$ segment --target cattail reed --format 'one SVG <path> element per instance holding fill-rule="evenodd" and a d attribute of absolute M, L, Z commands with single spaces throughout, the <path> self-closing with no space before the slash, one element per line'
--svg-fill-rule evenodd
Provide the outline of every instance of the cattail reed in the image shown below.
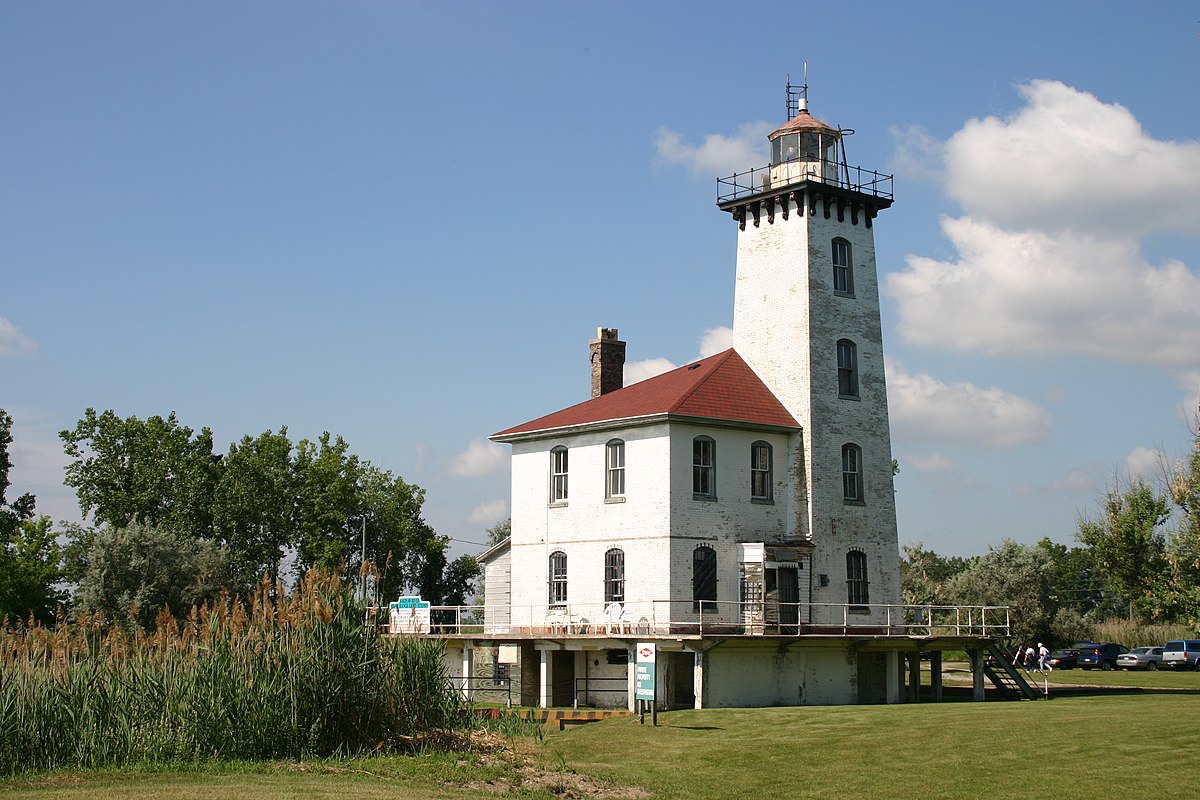
<path fill-rule="evenodd" d="M 153 633 L 133 625 L 106 625 L 97 617 L 85 617 L 50 628 L 32 625 L 0 627 L 0 775 L 38 769 L 112 767 L 143 763 L 176 763 L 218 759 L 294 759 L 395 749 L 404 743 L 465 723 L 463 703 L 446 678 L 441 643 L 430 639 L 381 637 L 373 626 L 364 626 L 364 610 L 336 575 L 308 574 L 290 591 L 261 584 L 248 605 L 230 597 L 196 609 L 183 621 L 160 613 Z"/>

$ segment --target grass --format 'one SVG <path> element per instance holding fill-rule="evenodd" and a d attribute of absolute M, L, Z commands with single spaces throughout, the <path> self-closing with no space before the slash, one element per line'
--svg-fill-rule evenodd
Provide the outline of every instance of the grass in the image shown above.
<path fill-rule="evenodd" d="M 447 753 L 317 762 L 232 766 L 225 771 L 150 773 L 55 773 L 0 782 L 0 796 L 27 799 L 134 800 L 168 794 L 178 797 L 331 798 L 446 798 L 497 797 L 497 786 L 524 797 L 638 797 L 619 787 L 638 787 L 661 799 L 790 797 L 795 798 L 971 798 L 989 795 L 1013 800 L 1051 795 L 1058 799 L 1109 797 L 1139 785 L 1160 786 L 1166 774 L 1183 787 L 1200 780 L 1200 763 L 1192 756 L 1200 746 L 1200 692 L 1163 692 L 1128 695 L 1065 697 L 1043 701 L 680 711 L 661 713 L 657 729 L 626 717 L 547 735 L 542 740 L 495 735 L 502 748 L 512 746 L 542 767 L 542 775 L 562 775 L 561 786 L 524 778 L 511 759 Z M 581 783 L 580 775 L 593 776 L 618 788 Z"/>

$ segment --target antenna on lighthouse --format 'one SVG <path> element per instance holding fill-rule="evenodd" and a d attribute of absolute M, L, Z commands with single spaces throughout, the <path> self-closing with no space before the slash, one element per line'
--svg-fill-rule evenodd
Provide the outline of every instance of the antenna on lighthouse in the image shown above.
<path fill-rule="evenodd" d="M 787 120 L 789 121 L 802 111 L 808 111 L 807 61 L 803 64 L 803 82 L 798 88 L 790 83 L 790 72 L 787 79 L 786 92 L 786 106 Z"/>

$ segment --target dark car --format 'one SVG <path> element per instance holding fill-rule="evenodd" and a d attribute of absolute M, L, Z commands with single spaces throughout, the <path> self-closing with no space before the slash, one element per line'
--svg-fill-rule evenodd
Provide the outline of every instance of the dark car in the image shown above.
<path fill-rule="evenodd" d="M 1080 652 L 1076 649 L 1069 648 L 1053 651 L 1050 655 L 1047 662 L 1052 669 L 1070 669 L 1077 666 L 1077 658 Z"/>
<path fill-rule="evenodd" d="M 1088 670 L 1095 667 L 1105 670 L 1114 670 L 1117 666 L 1117 656 L 1129 652 L 1129 648 L 1119 644 L 1109 643 L 1093 643 L 1081 646 L 1077 658 L 1077 664 L 1081 669 Z"/>

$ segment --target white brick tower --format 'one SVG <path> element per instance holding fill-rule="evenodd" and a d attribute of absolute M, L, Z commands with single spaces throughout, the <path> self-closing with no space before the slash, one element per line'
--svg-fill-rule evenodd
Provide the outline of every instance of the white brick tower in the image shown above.
<path fill-rule="evenodd" d="M 843 138 L 854 131 L 832 128 L 807 112 L 807 86 L 797 89 L 789 84 L 787 90 L 788 123 L 771 134 L 771 164 L 718 182 L 718 205 L 738 222 L 734 328 L 734 347 L 802 426 L 802 443 L 793 478 L 797 512 L 791 536 L 812 542 L 812 603 L 849 604 L 856 613 L 869 613 L 866 607 L 900 602 L 897 532 L 877 274 L 872 225 L 877 212 L 892 205 L 891 177 L 846 165 Z M 814 622 L 834 612 L 814 607 Z"/>

